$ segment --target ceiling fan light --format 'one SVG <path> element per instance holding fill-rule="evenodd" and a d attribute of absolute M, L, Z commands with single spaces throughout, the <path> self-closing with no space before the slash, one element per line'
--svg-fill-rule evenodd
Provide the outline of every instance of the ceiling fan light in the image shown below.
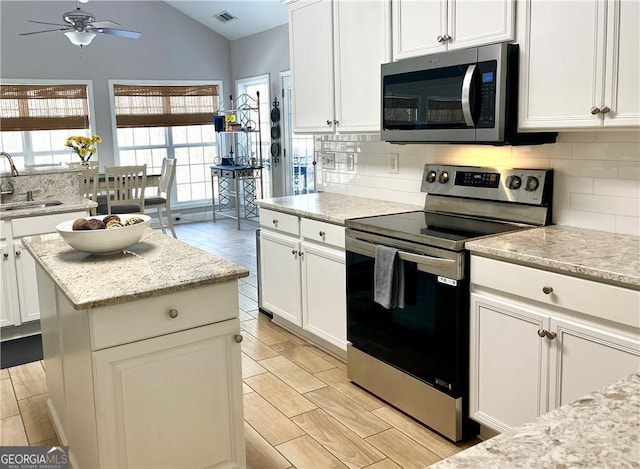
<path fill-rule="evenodd" d="M 93 39 L 96 35 L 95 33 L 83 31 L 71 31 L 64 33 L 70 41 L 73 44 L 81 47 L 89 45 Z"/>

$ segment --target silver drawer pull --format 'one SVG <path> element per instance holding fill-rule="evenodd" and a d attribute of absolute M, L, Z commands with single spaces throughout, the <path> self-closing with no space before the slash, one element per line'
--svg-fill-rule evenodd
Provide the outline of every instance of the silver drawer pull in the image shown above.
<path fill-rule="evenodd" d="M 320 237 L 324 239 L 326 235 L 327 234 L 323 231 L 320 231 L 319 234 Z"/>
<path fill-rule="evenodd" d="M 15 252 L 16 256 L 20 256 L 21 255 L 21 251 L 17 251 Z"/>
<path fill-rule="evenodd" d="M 243 336 L 239 334 L 235 334 L 237 335 L 234 335 L 234 339 L 236 343 L 241 343 L 243 340 Z"/>
<path fill-rule="evenodd" d="M 552 293 L 553 292 L 553 288 L 552 287 L 544 286 L 542 290 L 544 294 L 548 295 Z"/>
<path fill-rule="evenodd" d="M 544 338 L 548 333 L 549 332 L 543 329 L 538 329 L 537 333 L 539 337 Z"/>
<path fill-rule="evenodd" d="M 4 253 L 3 255 L 4 259 L 7 259 L 9 257 L 8 253 Z"/>
<path fill-rule="evenodd" d="M 169 310 L 168 314 L 170 318 L 174 319 L 178 317 L 178 311 L 176 309 L 173 309 Z"/>
<path fill-rule="evenodd" d="M 277 229 L 278 226 L 278 221 L 277 219 L 273 219 L 272 222 Z"/>
<path fill-rule="evenodd" d="M 557 333 L 555 332 L 551 332 L 547 331 L 546 334 L 547 339 L 552 340 L 553 340 L 557 337 Z"/>

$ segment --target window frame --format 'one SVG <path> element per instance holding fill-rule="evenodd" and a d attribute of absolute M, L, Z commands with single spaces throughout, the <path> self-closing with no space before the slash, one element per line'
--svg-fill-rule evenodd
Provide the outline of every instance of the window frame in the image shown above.
<path fill-rule="evenodd" d="M 114 84 L 123 85 L 180 86 L 216 85 L 218 87 L 219 105 L 223 104 L 224 88 L 222 80 L 133 80 L 109 79 L 108 83 L 111 125 L 113 144 L 114 164 L 120 165 L 120 145 L 118 139 L 118 129 L 116 119 Z M 208 206 L 211 202 L 209 198 L 202 201 L 177 202 L 177 183 L 175 178 L 173 183 L 171 204 L 177 207 L 186 209 L 190 208 Z M 167 158 L 171 159 L 175 159 L 175 148 L 170 127 L 163 127 L 165 131 L 167 154 Z M 216 146 L 219 153 L 220 150 L 220 142 L 216 139 Z M 213 125 L 213 113 L 212 118 L 211 125 Z M 181 148 L 185 145 L 179 145 Z"/>

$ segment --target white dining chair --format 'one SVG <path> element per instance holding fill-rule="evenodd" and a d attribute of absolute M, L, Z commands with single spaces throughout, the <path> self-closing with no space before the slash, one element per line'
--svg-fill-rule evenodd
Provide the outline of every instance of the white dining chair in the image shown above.
<path fill-rule="evenodd" d="M 78 179 L 80 195 L 95 202 L 98 202 L 98 191 L 99 169 L 97 165 L 80 171 L 78 173 Z M 95 207 L 90 210 L 91 215 L 96 215 L 96 209 Z"/>
<path fill-rule="evenodd" d="M 171 232 L 173 237 L 178 239 L 173 224 L 173 218 L 171 212 L 171 195 L 175 176 L 176 160 L 172 159 L 164 158 L 162 162 L 161 174 L 158 183 L 156 195 L 145 197 L 144 202 L 145 210 L 150 209 L 156 209 L 159 223 L 159 227 L 165 235 L 167 227 Z M 165 213 L 164 221 L 162 213 L 163 209 Z"/>
<path fill-rule="evenodd" d="M 137 166 L 119 166 L 105 167 L 104 173 L 107 189 L 106 200 L 102 200 L 97 207 L 97 213 L 102 215 L 111 214 L 144 213 L 144 195 L 146 187 L 146 164 Z"/>

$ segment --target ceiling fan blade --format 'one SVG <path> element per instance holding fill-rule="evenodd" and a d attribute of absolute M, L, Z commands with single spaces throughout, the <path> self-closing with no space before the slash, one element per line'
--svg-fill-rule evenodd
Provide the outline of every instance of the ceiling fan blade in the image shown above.
<path fill-rule="evenodd" d="M 90 25 L 94 28 L 97 29 L 107 28 L 111 26 L 121 26 L 121 24 L 113 21 L 111 20 L 102 20 L 100 21 L 95 21 Z"/>
<path fill-rule="evenodd" d="M 37 31 L 33 32 L 21 33 L 18 34 L 20 35 L 30 35 L 48 32 L 61 31 L 66 31 L 72 29 L 70 28 L 56 28 L 58 29 L 53 29 Z"/>
<path fill-rule="evenodd" d="M 66 24 L 62 24 L 56 23 L 46 22 L 31 20 L 26 20 L 29 22 L 39 24 L 47 25 L 64 26 L 70 26 Z"/>
<path fill-rule="evenodd" d="M 115 35 L 121 37 L 131 38 L 136 39 L 142 36 L 140 32 L 124 30 L 120 29 L 108 28 L 94 28 L 93 31 L 100 33 Z"/>

